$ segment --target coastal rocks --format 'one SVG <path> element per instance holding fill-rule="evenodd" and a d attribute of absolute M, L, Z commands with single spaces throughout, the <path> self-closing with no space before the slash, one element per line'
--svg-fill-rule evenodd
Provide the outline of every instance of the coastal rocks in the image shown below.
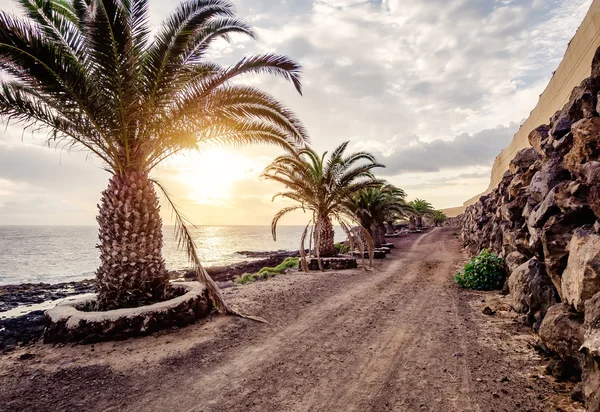
<path fill-rule="evenodd" d="M 570 243 L 569 250 L 569 255 L 567 267 L 562 276 L 562 295 L 566 302 L 573 305 L 578 311 L 584 311 L 585 302 L 600 291 L 600 235 L 595 234 L 591 226 L 584 226 L 577 229 Z"/>
<path fill-rule="evenodd" d="M 60 343 L 71 342 L 83 344 L 114 340 L 119 340 L 151 334 L 156 331 L 176 327 L 182 327 L 193 323 L 198 319 L 207 315 L 211 309 L 211 305 L 205 285 L 199 282 L 174 283 L 173 288 L 181 290 L 183 294 L 172 299 L 151 305 L 134 308 L 120 309 L 102 312 L 96 311 L 84 311 L 85 308 L 94 306 L 96 300 L 95 296 L 83 297 L 71 302 L 61 304 L 45 312 L 47 325 L 44 335 L 44 343 Z"/>
<path fill-rule="evenodd" d="M 18 306 L 38 304 L 48 301 L 56 300 L 75 295 L 95 292 L 95 284 L 93 280 L 82 280 L 84 281 L 53 284 L 42 283 L 34 284 L 32 283 L 0 286 L 0 313 L 9 310 Z"/>
<path fill-rule="evenodd" d="M 535 257 L 520 266 L 512 272 L 508 279 L 508 284 L 514 308 L 517 312 L 526 314 L 525 324 L 538 329 L 547 310 L 558 302 L 555 289 L 545 270 L 545 265 L 537 260 Z"/>
<path fill-rule="evenodd" d="M 6 319 L 0 319 L 0 352 L 5 352 L 10 351 L 18 347 L 39 341 L 43 334 L 45 326 L 45 317 L 43 311 L 35 311 L 19 317 Z"/>
<path fill-rule="evenodd" d="M 579 350 L 584 341 L 585 330 L 583 324 L 583 316 L 579 313 L 573 311 L 569 305 L 563 304 L 558 304 L 549 308 L 539 330 L 539 335 L 542 342 L 550 349 L 559 355 L 566 364 L 568 369 L 581 373 L 581 363 L 582 359 Z"/>

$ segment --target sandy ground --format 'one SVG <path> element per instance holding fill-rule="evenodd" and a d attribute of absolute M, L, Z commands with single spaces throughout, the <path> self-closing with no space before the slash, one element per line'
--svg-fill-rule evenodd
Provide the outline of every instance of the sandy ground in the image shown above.
<path fill-rule="evenodd" d="M 537 338 L 518 324 L 505 299 L 497 294 L 465 291 L 455 287 L 452 276 L 465 261 L 455 229 L 441 228 L 422 235 L 411 235 L 395 240 L 397 246 L 385 261 L 378 261 L 374 271 L 351 271 L 285 275 L 266 281 L 227 290 L 226 298 L 245 312 L 267 318 L 269 325 L 243 319 L 213 316 L 191 327 L 141 339 L 87 346 L 31 346 L 0 358 L 0 410 L 5 411 L 404 411 L 577 411 L 584 410 L 568 398 L 572 383 L 557 381 L 543 374 L 545 362 L 532 348 Z M 498 311 L 495 316 L 486 316 L 480 311 L 487 305 Z"/>

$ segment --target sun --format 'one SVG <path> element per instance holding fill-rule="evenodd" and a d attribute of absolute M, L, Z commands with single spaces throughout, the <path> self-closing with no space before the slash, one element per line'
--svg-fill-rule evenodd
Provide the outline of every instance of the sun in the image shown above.
<path fill-rule="evenodd" d="M 229 150 L 216 148 L 206 150 L 200 153 L 196 153 L 183 157 L 177 161 L 178 178 L 188 189 L 187 197 L 197 204 L 208 205 L 227 206 L 232 196 L 232 189 L 237 182 L 249 179 L 257 179 L 268 162 L 268 158 L 264 157 L 251 158 Z"/>

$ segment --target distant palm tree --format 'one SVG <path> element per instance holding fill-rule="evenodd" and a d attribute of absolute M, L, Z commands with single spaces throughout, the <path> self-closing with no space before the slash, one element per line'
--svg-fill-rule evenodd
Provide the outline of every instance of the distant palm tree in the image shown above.
<path fill-rule="evenodd" d="M 385 242 L 385 223 L 389 221 L 393 221 L 399 218 L 403 218 L 413 213 L 412 208 L 405 201 L 406 194 L 403 190 L 392 185 L 388 184 L 383 184 L 377 187 L 370 187 L 362 190 L 350 198 L 346 203 L 347 207 L 352 213 L 356 215 L 362 226 L 366 228 L 373 239 L 375 247 L 381 247 Z"/>
<path fill-rule="evenodd" d="M 445 222 L 448 218 L 445 213 L 439 210 L 435 210 L 432 214 L 431 216 L 432 222 L 433 220 L 435 227 L 439 226 Z"/>
<path fill-rule="evenodd" d="M 432 205 L 428 202 L 422 199 L 416 199 L 408 203 L 413 209 L 416 213 L 415 222 L 417 227 L 423 227 L 423 217 L 431 217 L 435 210 Z"/>
<path fill-rule="evenodd" d="M 300 151 L 296 154 L 290 154 L 278 157 L 266 168 L 263 177 L 286 185 L 286 190 L 275 195 L 273 199 L 280 197 L 292 200 L 296 205 L 284 208 L 276 214 L 272 222 L 272 235 L 275 240 L 278 221 L 286 214 L 296 210 L 310 211 L 312 216 L 303 236 L 303 240 L 309 226 L 314 223 L 313 238 L 317 257 L 329 257 L 337 254 L 334 244 L 334 234 L 332 219 L 336 219 L 349 234 L 347 222 L 353 220 L 353 216 L 348 214 L 344 203 L 348 197 L 361 190 L 379 184 L 371 172 L 374 168 L 382 167 L 370 153 L 360 152 L 343 156 L 349 142 L 345 142 L 336 148 L 327 159 L 327 152 L 321 155 L 309 148 Z M 301 249 L 304 250 L 303 242 Z"/>
<path fill-rule="evenodd" d="M 148 0 L 17 0 L 28 16 L 25 20 L 0 11 L 0 68 L 5 75 L 0 79 L 0 115 L 5 121 L 16 120 L 28 127 L 46 130 L 49 135 L 48 143 L 65 148 L 84 148 L 98 157 L 112 176 L 100 202 L 98 215 L 101 265 L 96 272 L 99 307 L 105 309 L 136 306 L 164 299 L 169 279 L 162 255 L 162 224 L 155 186 L 162 190 L 162 186 L 150 178 L 150 172 L 165 159 L 181 151 L 197 149 L 204 142 L 239 144 L 260 142 L 276 144 L 287 149 L 304 145 L 308 135 L 296 117 L 272 97 L 256 88 L 231 82 L 238 76 L 251 73 L 274 74 L 291 81 L 300 93 L 300 66 L 288 58 L 272 54 L 252 55 L 227 68 L 205 60 L 213 41 L 238 33 L 255 38 L 251 28 L 236 17 L 229 0 L 186 0 L 168 15 L 153 37 L 148 19 Z M 219 311 L 233 312 L 222 299 L 220 292 L 201 265 L 193 242 L 182 215 L 176 209 L 177 237 L 195 265 L 198 278 L 207 284 L 210 296 Z"/>

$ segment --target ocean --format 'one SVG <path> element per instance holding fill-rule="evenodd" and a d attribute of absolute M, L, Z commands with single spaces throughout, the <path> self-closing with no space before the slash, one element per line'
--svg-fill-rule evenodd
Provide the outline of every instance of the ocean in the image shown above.
<path fill-rule="evenodd" d="M 96 248 L 98 227 L 94 226 L 0 226 L 0 285 L 26 283 L 60 283 L 92 278 L 99 263 L 99 256 Z M 191 229 L 203 263 L 206 267 L 228 265 L 248 259 L 238 251 L 256 251 L 299 250 L 302 226 L 282 226 L 278 228 L 277 241 L 273 241 L 270 226 L 201 226 Z M 185 254 L 177 249 L 172 226 L 165 226 L 163 230 L 165 241 L 163 252 L 169 270 L 183 269 L 189 267 Z M 340 228 L 335 228 L 336 241 L 344 240 L 346 236 Z"/>

